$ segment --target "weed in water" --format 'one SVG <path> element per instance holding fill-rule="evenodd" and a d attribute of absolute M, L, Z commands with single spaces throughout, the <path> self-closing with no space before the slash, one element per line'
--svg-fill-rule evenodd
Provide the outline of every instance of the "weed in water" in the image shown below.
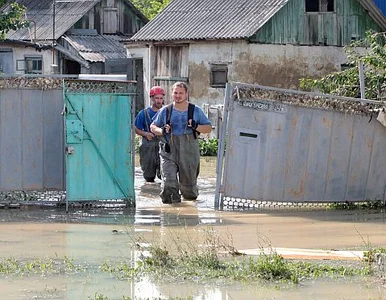
<path fill-rule="evenodd" d="M 159 280 L 183 280 L 200 281 L 225 278 L 229 280 L 250 282 L 259 280 L 279 282 L 288 282 L 297 283 L 308 278 L 365 275 L 369 274 L 367 268 L 352 268 L 341 266 L 320 265 L 309 263 L 298 263 L 286 260 L 274 251 L 267 253 L 262 251 L 260 255 L 255 257 L 244 257 L 228 242 L 219 236 L 212 230 L 206 230 L 200 236 L 204 241 L 193 240 L 189 237 L 182 239 L 180 231 L 175 237 L 171 232 L 173 242 L 168 241 L 167 245 L 159 243 L 140 243 L 147 246 L 140 250 L 142 253 L 135 267 L 123 264 L 117 267 L 106 264 L 103 269 L 115 274 L 119 274 L 121 278 L 128 278 L 133 274 L 153 277 Z"/>
<path fill-rule="evenodd" d="M 14 258 L 10 258 L 0 261 L 0 274 L 4 274 L 18 276 L 27 276 L 31 274 L 39 274 L 43 275 L 72 273 L 76 271 L 86 270 L 88 267 L 76 267 L 72 260 L 67 257 L 60 259 L 56 257 L 55 259 L 50 258 L 44 259 L 38 259 L 26 260 L 20 261 Z"/>
<path fill-rule="evenodd" d="M 386 207 L 386 202 L 382 200 L 378 200 L 372 201 L 368 200 L 370 201 L 360 202 L 336 202 L 332 203 L 327 206 L 327 209 L 334 210 L 356 210 L 363 209 L 361 210 L 368 209 L 372 209 L 370 210 L 377 209 L 385 209 Z"/>
<path fill-rule="evenodd" d="M 19 272 L 20 268 L 20 262 L 13 258 L 9 258 L 0 262 L 0 273 L 7 274 L 14 274 Z"/>

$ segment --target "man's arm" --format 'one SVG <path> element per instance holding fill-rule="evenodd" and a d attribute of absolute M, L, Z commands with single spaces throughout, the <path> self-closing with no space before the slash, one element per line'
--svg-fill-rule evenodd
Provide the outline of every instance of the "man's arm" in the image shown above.
<path fill-rule="evenodd" d="M 134 123 L 135 129 L 135 133 L 140 136 L 145 137 L 149 140 L 153 140 L 151 139 L 155 136 L 150 132 L 149 132 L 139 128 L 145 128 L 146 124 L 145 118 L 146 118 L 144 110 L 141 110 L 137 116 L 135 120 L 135 125 Z"/>
<path fill-rule="evenodd" d="M 151 140 L 154 136 L 154 134 L 150 132 L 145 131 L 140 129 L 135 126 L 135 132 L 136 134 L 141 136 L 144 137 L 145 137 L 149 140 Z"/>
<path fill-rule="evenodd" d="M 156 126 L 153 122 L 150 126 L 150 129 L 152 133 L 158 136 L 162 136 L 163 134 L 163 128 Z M 166 134 L 167 133 L 169 133 L 170 129 L 170 124 L 169 126 L 168 124 L 164 126 Z"/>
<path fill-rule="evenodd" d="M 204 134 L 210 133 L 212 130 L 212 126 L 210 125 L 198 125 L 196 129 L 196 131 L 197 131 Z"/>
<path fill-rule="evenodd" d="M 197 120 L 192 119 L 188 120 L 188 126 L 192 128 L 194 130 L 200 133 L 207 134 L 211 132 L 212 130 L 212 126 L 209 120 L 201 109 L 197 107 L 195 107 L 195 113 L 199 114 L 198 115 L 197 118 L 199 119 Z"/>
<path fill-rule="evenodd" d="M 170 125 L 166 125 L 162 127 L 162 124 L 164 124 L 163 119 L 164 121 L 165 112 L 164 108 L 162 108 L 153 119 L 153 121 L 150 126 L 150 131 L 157 136 L 161 136 L 164 134 L 164 130 L 167 133 L 169 133 L 170 129 Z"/>

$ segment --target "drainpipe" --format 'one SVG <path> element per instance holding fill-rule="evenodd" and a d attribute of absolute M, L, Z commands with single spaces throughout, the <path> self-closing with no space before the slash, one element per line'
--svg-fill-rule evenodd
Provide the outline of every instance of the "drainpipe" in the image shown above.
<path fill-rule="evenodd" d="M 52 35 L 53 33 L 52 40 L 52 58 L 51 73 L 54 74 L 57 72 L 57 66 L 55 63 L 55 44 L 56 46 L 55 34 L 56 26 L 55 22 L 56 18 L 56 5 L 55 0 L 53 0 L 52 18 L 53 24 L 53 28 Z"/>
<path fill-rule="evenodd" d="M 33 20 L 29 20 L 32 24 L 33 22 L 34 30 L 34 37 L 32 41 L 34 44 L 36 40 L 36 22 Z"/>
<path fill-rule="evenodd" d="M 148 84 L 146 92 L 145 99 L 147 99 L 146 103 L 147 102 L 149 102 L 149 103 L 146 104 L 150 104 L 150 102 L 149 96 L 148 98 L 147 95 L 149 95 L 150 88 L 152 87 L 153 83 L 152 84 L 153 72 L 153 63 L 152 59 L 153 45 L 151 44 L 149 45 L 148 58 L 148 74 Z"/>

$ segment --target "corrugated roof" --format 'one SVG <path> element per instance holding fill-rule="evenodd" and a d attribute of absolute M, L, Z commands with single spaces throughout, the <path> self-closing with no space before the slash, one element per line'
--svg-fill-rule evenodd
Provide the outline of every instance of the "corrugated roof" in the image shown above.
<path fill-rule="evenodd" d="M 128 41 L 133 42 L 185 40 L 224 39 L 237 39 L 248 38 L 254 34 L 274 15 L 290 0 L 172 0 L 166 8 L 152 20 L 148 23 Z M 371 17 L 385 30 L 386 28 L 386 20 L 385 18 L 372 0 L 358 0 L 362 6 L 366 9 Z"/>
<path fill-rule="evenodd" d="M 223 39 L 233 39 L 246 38 L 252 36 L 260 28 L 290 0 L 172 0 L 166 8 L 131 38 L 130 41 L 159 41 L 182 40 Z"/>
<path fill-rule="evenodd" d="M 31 23 L 30 29 L 26 28 L 15 31 L 13 30 L 7 33 L 7 39 L 16 40 L 30 40 L 34 38 L 35 32 L 34 23 L 36 24 L 36 39 L 40 41 L 48 40 L 52 41 L 53 37 L 53 0 L 17 0 L 11 2 L 17 2 L 27 7 L 27 19 L 35 21 Z M 56 16 L 55 21 L 55 39 L 57 39 L 61 36 L 90 10 L 100 1 L 98 0 L 94 1 L 76 0 L 55 0 L 55 7 Z M 5 6 L 2 10 L 8 10 Z"/>
<path fill-rule="evenodd" d="M 120 41 L 128 37 L 127 36 L 119 35 L 105 35 L 94 34 L 90 35 L 66 35 L 62 38 L 67 41 L 78 53 L 82 57 L 86 60 L 92 62 L 104 62 L 109 59 L 127 58 L 126 51 L 124 45 Z"/>

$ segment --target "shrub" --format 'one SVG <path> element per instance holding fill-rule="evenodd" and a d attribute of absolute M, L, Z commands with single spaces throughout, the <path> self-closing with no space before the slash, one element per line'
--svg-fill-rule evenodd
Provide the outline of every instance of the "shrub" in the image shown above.
<path fill-rule="evenodd" d="M 199 142 L 200 152 L 201 156 L 217 156 L 218 148 L 218 139 L 216 138 L 210 138 L 208 139 L 200 139 Z"/>

